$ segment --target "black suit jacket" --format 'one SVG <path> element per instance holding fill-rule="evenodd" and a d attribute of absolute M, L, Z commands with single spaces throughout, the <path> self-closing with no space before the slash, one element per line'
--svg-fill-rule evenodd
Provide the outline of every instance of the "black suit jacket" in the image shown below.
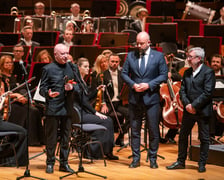
<path fill-rule="evenodd" d="M 113 98 L 114 94 L 114 87 L 111 75 L 109 70 L 105 70 L 103 74 L 104 74 L 104 79 L 103 77 L 104 82 L 103 82 L 107 87 L 107 89 L 111 99 Z M 121 72 L 122 71 L 118 70 L 118 77 L 117 75 L 118 81 L 118 93 L 120 94 L 121 91 L 123 86 L 123 81 L 121 77 Z M 108 102 L 108 99 L 106 95 L 104 96 L 106 101 Z M 120 99 L 120 95 L 118 98 Z"/>
<path fill-rule="evenodd" d="M 180 90 L 180 98 L 185 108 L 187 104 L 191 104 L 196 110 L 196 114 L 202 116 L 210 116 L 212 112 L 212 95 L 215 87 L 215 83 L 216 81 L 214 71 L 210 68 L 204 64 L 203 64 L 201 69 L 199 73 L 194 77 L 192 75 L 193 69 L 191 68 L 187 69 L 184 74 Z"/>

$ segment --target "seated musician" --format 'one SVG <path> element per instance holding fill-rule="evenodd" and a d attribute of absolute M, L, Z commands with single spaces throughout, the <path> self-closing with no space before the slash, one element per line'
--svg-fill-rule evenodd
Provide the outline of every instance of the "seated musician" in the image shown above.
<path fill-rule="evenodd" d="M 210 131 L 211 143 L 214 143 L 213 138 L 216 136 L 221 136 L 224 131 L 224 123 L 223 125 L 222 120 L 221 122 L 217 113 L 217 106 L 219 102 L 220 101 L 213 101 L 213 112 L 212 116 L 210 120 Z M 218 76 L 223 76 L 224 74 L 224 69 L 223 71 L 224 65 L 224 61 L 223 57 L 219 54 L 215 54 L 211 57 L 210 66 L 215 72 L 215 75 Z"/>
<path fill-rule="evenodd" d="M 9 137 L 8 142 L 9 142 L 13 143 L 15 146 L 16 154 L 19 166 L 26 166 L 28 162 L 28 157 L 27 138 L 27 134 L 26 130 L 22 127 L 13 123 L 8 122 L 3 120 L 3 110 L 5 109 L 4 107 L 0 107 L 0 132 L 15 132 L 19 134 L 15 136 L 14 135 Z M 15 161 L 12 160 L 13 156 L 8 150 L 8 152 L 4 152 L 1 151 L 0 165 L 1 164 L 5 163 L 5 166 L 16 166 Z M 2 77 L 0 77 L 0 94 L 1 96 L 4 92 L 5 93 L 4 89 L 4 84 L 2 81 Z M 3 152 L 4 154 L 4 156 L 3 157 Z"/>
<path fill-rule="evenodd" d="M 121 116 L 118 120 L 118 122 L 114 122 L 114 124 L 120 123 L 122 128 L 123 133 L 121 131 L 119 135 L 115 142 L 116 145 L 124 146 L 124 133 L 128 132 L 129 124 L 129 119 L 128 108 L 124 106 L 120 96 L 121 91 L 124 85 L 124 83 L 121 77 L 121 72 L 119 69 L 120 61 L 120 57 L 116 54 L 111 54 L 109 57 L 109 69 L 103 72 L 103 84 L 106 85 L 107 91 L 108 89 L 108 94 L 104 92 L 104 97 L 105 103 L 102 105 L 101 112 L 110 116 L 114 116 L 114 113 L 118 113 L 117 112 L 121 114 Z M 112 111 L 115 110 L 115 112 Z M 125 118 L 125 123 L 124 121 Z"/>
<path fill-rule="evenodd" d="M 114 137 L 114 131 L 112 119 L 98 112 L 90 105 L 89 101 L 90 95 L 87 96 L 85 93 L 81 92 L 75 92 L 74 95 L 74 106 L 76 106 L 80 111 L 82 119 L 81 118 L 82 123 L 89 123 L 98 124 L 106 127 L 108 129 L 105 131 L 100 131 L 94 132 L 91 134 L 92 138 L 93 138 L 101 142 L 103 147 L 104 153 L 105 154 L 107 159 L 112 160 L 116 160 L 120 159 L 118 157 L 113 155 Z M 89 63 L 88 59 L 84 58 L 80 58 L 77 63 L 81 77 L 80 80 L 84 88 L 87 89 L 87 86 L 85 80 L 84 82 L 84 78 L 89 72 Z M 91 157 L 97 159 L 102 158 L 101 155 L 100 147 L 97 145 L 92 145 L 91 147 L 90 145 L 91 151 Z M 96 93 L 97 88 L 94 93 L 93 91 L 93 97 Z M 76 65 L 73 66 L 76 67 Z"/>
<path fill-rule="evenodd" d="M 9 109 L 10 111 L 7 112 L 4 119 L 8 119 L 8 121 L 16 124 L 21 126 L 25 128 L 27 127 L 27 124 L 29 124 L 29 133 L 28 135 L 29 145 L 41 145 L 42 137 L 42 131 L 41 118 L 38 109 L 31 105 L 29 107 L 29 118 L 27 118 L 27 113 L 28 109 L 27 98 L 25 97 L 26 91 L 27 90 L 22 87 L 10 94 Z M 4 84 L 5 92 L 9 91 L 10 90 L 11 91 L 18 86 L 17 81 L 15 75 L 12 74 L 14 66 L 14 64 L 11 56 L 7 55 L 3 55 L 0 60 L 0 67 L 2 78 L 2 80 Z"/>
<path fill-rule="evenodd" d="M 212 22 L 212 24 L 224 24 L 224 5 L 220 10 L 220 17 Z"/>

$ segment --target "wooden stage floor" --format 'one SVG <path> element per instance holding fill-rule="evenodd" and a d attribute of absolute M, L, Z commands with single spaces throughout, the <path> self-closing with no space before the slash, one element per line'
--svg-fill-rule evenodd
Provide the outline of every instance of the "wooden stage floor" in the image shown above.
<path fill-rule="evenodd" d="M 88 159 L 83 159 L 83 166 L 85 170 L 105 176 L 110 180 L 116 180 L 120 179 L 125 180 L 142 180 L 146 179 L 161 180 L 166 180 L 170 179 L 175 180 L 219 180 L 223 179 L 224 173 L 224 169 L 222 166 L 218 166 L 210 164 L 206 165 L 207 171 L 204 173 L 198 173 L 197 168 L 197 162 L 191 161 L 188 159 L 186 162 L 186 169 L 178 170 L 166 170 L 166 166 L 176 161 L 177 155 L 177 144 L 160 144 L 159 151 L 159 155 L 165 157 L 165 160 L 158 157 L 158 161 L 159 169 L 151 169 L 149 166 L 149 162 L 146 162 L 146 151 L 142 152 L 141 157 L 141 166 L 135 169 L 131 169 L 127 166 L 131 163 L 132 159 L 127 159 L 131 154 L 131 150 L 130 146 L 127 147 L 118 152 L 119 147 L 114 147 L 114 154 L 119 156 L 120 159 L 117 161 L 111 161 L 107 160 L 107 167 L 104 166 L 103 160 L 94 160 L 92 164 Z M 31 175 L 51 180 L 55 180 L 60 178 L 60 176 L 66 175 L 66 173 L 58 171 L 59 167 L 58 161 L 56 162 L 53 174 L 49 174 L 45 173 L 45 162 L 46 158 L 45 154 L 30 160 L 29 170 Z M 23 175 L 25 171 L 26 167 L 0 167 L 0 180 L 11 180 Z M 89 179 L 87 180 L 103 179 L 103 178 L 95 176 L 85 173 L 79 173 L 78 176 L 75 174 L 63 179 Z M 76 152 L 70 153 L 69 162 L 70 166 L 75 170 L 79 169 L 78 168 L 79 160 Z M 43 151 L 44 146 L 40 147 L 29 147 L 29 156 L 31 157 Z M 193 130 L 193 136 L 192 144 L 198 144 L 199 142 L 197 139 L 197 127 L 195 126 Z M 35 178 L 27 177 L 24 179 L 33 179 Z M 125 142 L 128 142 L 126 135 Z M 224 141 L 223 137 L 220 141 Z M 178 140 L 178 135 L 175 139 Z M 164 131 L 167 131 L 166 127 Z"/>

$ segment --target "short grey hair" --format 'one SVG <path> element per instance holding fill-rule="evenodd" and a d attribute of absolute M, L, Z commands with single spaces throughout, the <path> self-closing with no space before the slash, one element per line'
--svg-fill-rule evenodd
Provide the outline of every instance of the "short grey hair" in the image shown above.
<path fill-rule="evenodd" d="M 194 47 L 188 50 L 190 51 L 187 52 L 191 53 L 189 52 L 194 51 L 195 55 L 199 57 L 201 57 L 201 61 L 204 62 L 205 54 L 205 52 L 203 48 L 199 47 Z"/>

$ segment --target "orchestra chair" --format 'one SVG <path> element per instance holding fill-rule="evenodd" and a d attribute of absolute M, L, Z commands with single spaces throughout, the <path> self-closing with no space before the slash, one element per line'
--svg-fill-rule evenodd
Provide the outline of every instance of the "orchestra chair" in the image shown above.
<path fill-rule="evenodd" d="M 77 152 L 81 163 L 82 161 L 84 149 L 87 147 L 91 156 L 91 152 L 89 146 L 89 145 L 94 144 L 98 144 L 100 147 L 101 152 L 104 162 L 104 166 L 106 166 L 106 160 L 105 162 L 103 147 L 101 142 L 91 138 L 91 133 L 95 131 L 103 130 L 106 131 L 107 129 L 107 128 L 101 125 L 93 124 L 82 124 L 81 119 L 81 114 L 77 107 L 73 106 L 72 121 L 73 122 L 72 127 L 71 140 L 70 144 L 70 148 L 75 149 Z M 91 163 L 93 161 L 92 157 L 91 159 Z"/>
<path fill-rule="evenodd" d="M 12 149 L 14 158 L 16 165 L 16 167 L 19 167 L 18 164 L 17 156 L 15 148 L 15 145 L 7 140 L 11 136 L 16 136 L 19 134 L 16 132 L 12 132 L 12 131 L 10 132 L 0 132 L 0 159 L 2 158 L 3 160 L 5 153 L 3 152 L 10 151 L 11 151 Z M 12 162 L 8 161 L 10 162 L 2 162 L 0 165 L 0 166 L 4 166 L 8 164 L 10 167 L 10 163 Z"/>

